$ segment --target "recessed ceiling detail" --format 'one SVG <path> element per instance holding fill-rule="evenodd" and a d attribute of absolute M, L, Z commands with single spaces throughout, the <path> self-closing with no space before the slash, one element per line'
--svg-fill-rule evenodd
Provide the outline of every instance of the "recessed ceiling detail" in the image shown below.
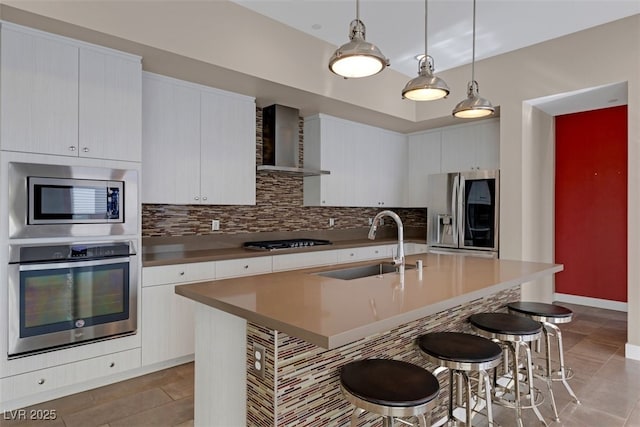
<path fill-rule="evenodd" d="M 640 13 L 640 1 L 634 0 L 479 0 L 476 60 L 480 60 Z M 413 78 L 416 72 L 415 53 L 423 51 L 424 11 L 424 2 L 413 0 L 370 0 L 363 3 L 361 18 L 366 24 L 376 44 L 389 59 L 393 69 Z M 309 0 L 303 1 L 261 0 L 231 0 L 236 3 L 275 20 L 337 46 L 345 42 L 345 31 L 353 17 L 353 1 Z M 429 24 L 429 54 L 437 60 L 435 73 L 471 63 L 471 56 L 472 0 L 429 0 L 429 13 L 432 18 Z M 313 24 L 319 24 L 322 28 L 314 29 Z"/>

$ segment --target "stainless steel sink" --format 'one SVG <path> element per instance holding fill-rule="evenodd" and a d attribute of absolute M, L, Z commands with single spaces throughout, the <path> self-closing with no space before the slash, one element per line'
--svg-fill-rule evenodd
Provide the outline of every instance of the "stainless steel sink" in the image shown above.
<path fill-rule="evenodd" d="M 334 270 L 325 271 L 317 273 L 316 274 L 327 277 L 344 280 L 351 280 L 359 278 L 374 276 L 398 271 L 399 267 L 389 263 L 379 263 L 375 264 Z M 415 265 L 405 265 L 405 270 L 415 268 Z"/>

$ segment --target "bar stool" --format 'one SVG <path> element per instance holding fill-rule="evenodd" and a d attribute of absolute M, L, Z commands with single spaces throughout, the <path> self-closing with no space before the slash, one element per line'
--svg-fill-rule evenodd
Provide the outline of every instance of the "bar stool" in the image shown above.
<path fill-rule="evenodd" d="M 396 418 L 417 417 L 419 427 L 426 427 L 430 424 L 431 412 L 435 406 L 436 398 L 439 392 L 439 384 L 436 378 L 428 371 L 416 365 L 402 361 L 386 359 L 365 359 L 348 363 L 342 367 L 340 374 L 341 388 L 346 400 L 356 407 L 351 416 L 351 427 L 357 426 L 358 418 L 365 411 L 375 413 L 383 417 L 383 427 L 393 427 Z"/>
<path fill-rule="evenodd" d="M 497 404 L 515 409 L 517 425 L 523 427 L 522 409 L 531 408 L 539 420 L 547 427 L 546 422 L 538 409 L 543 400 L 542 394 L 533 386 L 533 364 L 531 350 L 527 343 L 540 339 L 543 328 L 541 324 L 531 319 L 506 313 L 480 313 L 469 316 L 469 321 L 473 328 L 481 335 L 501 342 L 508 351 L 504 353 L 505 357 L 505 371 L 508 367 L 507 355 L 511 354 L 513 358 L 511 371 L 506 374 L 505 378 L 510 378 L 509 384 L 497 387 L 497 377 L 494 381 L 494 399 Z M 522 392 L 524 384 L 520 379 L 520 352 L 523 348 L 526 357 L 524 363 L 526 391 Z M 529 398 L 528 405 L 521 400 Z"/>
<path fill-rule="evenodd" d="M 433 425 L 441 425 L 449 422 L 462 421 L 468 426 L 472 425 L 473 414 L 481 409 L 481 398 L 486 403 L 487 413 L 487 419 L 490 427 L 494 425 L 493 420 L 490 379 L 486 370 L 497 367 L 501 363 L 502 355 L 502 348 L 494 342 L 486 338 L 480 336 L 456 332 L 435 332 L 420 336 L 417 341 L 417 345 L 422 353 L 430 362 L 439 366 L 432 374 L 436 375 L 447 370 L 449 374 L 449 394 L 448 417 Z M 464 420 L 455 417 L 453 405 L 453 391 L 454 377 L 458 378 L 458 406 L 461 406 L 462 383 L 464 383 L 466 398 L 465 404 L 466 416 Z M 471 382 L 469 372 L 478 372 L 477 405 L 471 405 L 473 400 Z"/>
<path fill-rule="evenodd" d="M 564 366 L 564 358 L 562 334 L 560 328 L 555 324 L 569 323 L 572 319 L 573 311 L 565 307 L 553 304 L 534 302 L 515 302 L 507 304 L 507 307 L 510 313 L 526 317 L 543 324 L 543 333 L 545 344 L 545 364 L 544 369 L 536 370 L 536 376 L 546 381 L 548 386 L 552 405 L 556 421 L 560 422 L 552 388 L 552 381 L 561 381 L 567 391 L 577 404 L 581 403 L 567 381 L 574 376 L 572 370 Z M 552 370 L 551 351 L 551 347 L 550 338 L 555 337 L 558 343 L 559 363 L 559 370 Z"/>

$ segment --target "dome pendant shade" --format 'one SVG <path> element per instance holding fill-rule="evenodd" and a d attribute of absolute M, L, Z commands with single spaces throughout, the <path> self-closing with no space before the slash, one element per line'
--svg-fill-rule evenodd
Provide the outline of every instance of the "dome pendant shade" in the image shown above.
<path fill-rule="evenodd" d="M 450 91 L 446 83 L 438 77 L 433 75 L 433 60 L 429 55 L 420 59 L 418 76 L 408 82 L 402 92 L 402 97 L 416 101 L 427 101 L 441 99 L 447 96 Z"/>
<path fill-rule="evenodd" d="M 376 46 L 370 43 L 365 40 L 365 33 L 366 29 L 364 23 L 358 19 L 351 21 L 350 28 L 350 41 L 338 48 L 332 56 L 329 62 L 329 69 L 336 74 L 346 78 L 359 78 L 374 75 L 382 71 L 385 67 L 389 65 L 389 61 Z"/>
<path fill-rule="evenodd" d="M 490 101 L 479 96 L 478 87 L 478 83 L 475 81 L 471 81 L 468 85 L 467 95 L 468 97 L 456 105 L 453 111 L 453 116 L 460 118 L 476 118 L 485 117 L 493 114 L 495 110 Z"/>

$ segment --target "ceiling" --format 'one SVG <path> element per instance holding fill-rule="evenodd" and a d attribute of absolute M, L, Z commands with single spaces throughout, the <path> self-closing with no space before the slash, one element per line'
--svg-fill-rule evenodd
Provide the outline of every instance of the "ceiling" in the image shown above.
<path fill-rule="evenodd" d="M 640 0 L 476 0 L 476 60 L 484 59 L 619 19 L 640 13 Z M 392 68 L 411 77 L 417 74 L 416 55 L 424 52 L 424 0 L 361 0 L 360 5 L 360 18 L 367 27 L 366 40 L 377 45 L 390 60 Z M 236 3 L 275 20 L 337 46 L 347 43 L 349 22 L 356 16 L 356 0 L 231 0 Z M 456 67 L 470 63 L 472 54 L 472 0 L 429 0 L 428 52 L 434 59 L 436 72 Z"/>

